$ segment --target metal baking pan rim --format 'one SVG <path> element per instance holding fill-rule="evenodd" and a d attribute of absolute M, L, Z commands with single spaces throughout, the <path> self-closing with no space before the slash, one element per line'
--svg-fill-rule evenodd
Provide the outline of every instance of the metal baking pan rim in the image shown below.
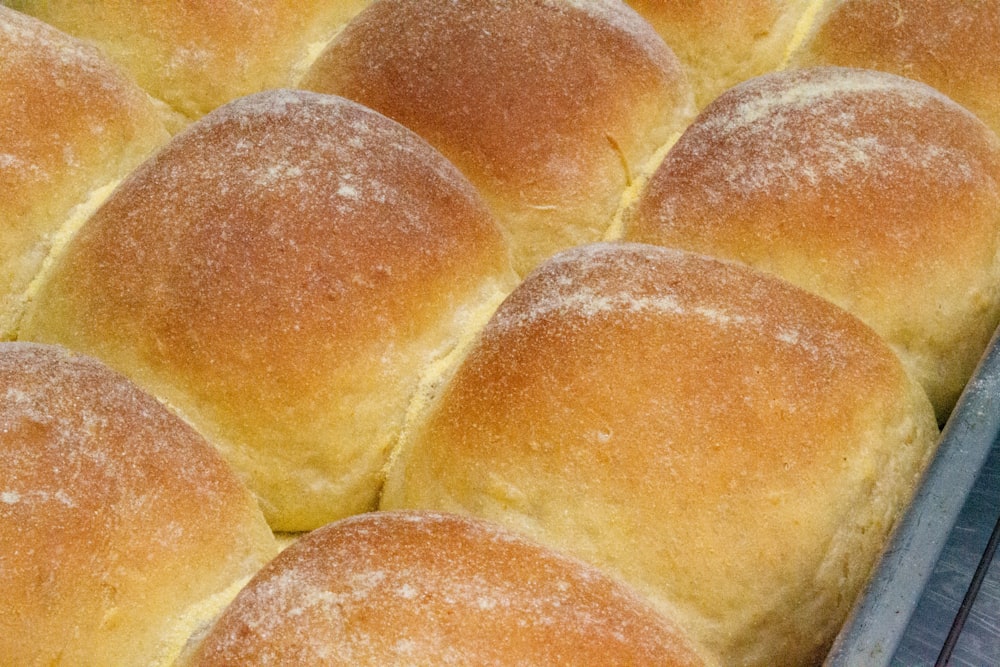
<path fill-rule="evenodd" d="M 867 586 L 835 641 L 824 663 L 825 667 L 844 667 L 888 665 L 900 643 L 951 532 L 987 458 L 994 443 L 1000 436 L 1000 330 L 997 331 L 944 428 L 935 454 L 908 509 L 897 526 Z"/>

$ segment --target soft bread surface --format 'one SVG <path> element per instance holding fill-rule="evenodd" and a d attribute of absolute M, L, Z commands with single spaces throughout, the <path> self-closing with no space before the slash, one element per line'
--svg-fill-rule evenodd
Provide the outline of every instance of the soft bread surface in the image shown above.
<path fill-rule="evenodd" d="M 11 337 L 31 280 L 35 277 L 76 207 L 85 205 L 95 191 L 123 177 L 169 137 L 154 106 L 146 94 L 97 51 L 46 24 L 0 6 L 0 214 L 0 339 Z"/>
<path fill-rule="evenodd" d="M 206 637 L 191 664 L 203 667 L 230 665 L 343 665 L 351 667 L 481 665 L 510 666 L 630 665 L 687 666 L 704 665 L 682 634 L 635 593 L 584 563 L 558 554 L 486 522 L 431 512 L 399 512 L 364 514 L 315 530 L 285 551 L 248 584 Z"/>
<path fill-rule="evenodd" d="M 192 120 L 235 98 L 269 89 L 291 86 L 308 63 L 337 30 L 367 4 L 367 0 L 188 0 L 90 0 L 4 0 L 4 4 L 39 18 L 71 34 L 95 43 L 112 59 L 128 70 L 143 88 Z"/>
<path fill-rule="evenodd" d="M 702 113 L 675 144 L 625 218 L 625 239 L 660 244 L 747 262 L 827 298 L 856 314 L 887 340 L 926 389 L 941 421 L 945 420 L 1000 320 L 1000 141 L 979 119 L 956 103 L 926 85 L 891 74 L 847 68 L 827 67 L 780 72 L 759 77 L 728 91 Z"/>
<path fill-rule="evenodd" d="M 6 665 L 100 665 L 104 667 L 167 664 L 188 637 L 182 625 L 190 608 L 255 573 L 276 551 L 274 540 L 251 494 L 246 490 L 220 456 L 195 431 L 130 382 L 97 361 L 48 346 L 0 343 L 0 483 L 0 662 Z"/>
<path fill-rule="evenodd" d="M 424 415 L 414 420 L 389 471 L 382 508 L 422 507 L 473 514 L 497 521 L 608 569 L 647 593 L 725 665 L 805 665 L 820 661 L 869 574 L 892 524 L 907 502 L 938 435 L 933 412 L 920 387 L 910 379 L 891 350 L 869 328 L 832 304 L 749 267 L 653 246 L 600 244 L 563 252 L 539 267 L 500 307 L 459 369 Z"/>
<path fill-rule="evenodd" d="M 888 71 L 929 84 L 971 110 L 1000 135 L 1000 47 L 1000 0 L 922 0 L 918 2 L 900 2 L 896 0 L 842 0 L 826 2 L 812 33 L 791 59 L 792 66 L 840 65 Z"/>
<path fill-rule="evenodd" d="M 382 468 L 411 394 L 426 366 L 446 354 L 468 326 L 482 321 L 513 284 L 507 247 L 485 205 L 459 172 L 416 135 L 379 114 L 344 99 L 304 92 L 272 91 L 239 100 L 201 119 L 128 179 L 88 221 L 39 289 L 19 334 L 23 339 L 56 342 L 100 357 L 171 404 L 224 452 L 261 500 L 266 515 L 276 530 L 306 530 L 374 505 Z"/>
<path fill-rule="evenodd" d="M 618 0 L 535 0 L 450 2 L 446 0 L 376 0 L 343 30 L 314 64 L 301 83 L 304 88 L 343 95 L 382 112 L 417 132 L 453 161 L 480 190 L 511 235 L 517 269 L 523 273 L 556 250 L 601 238 L 618 208 L 621 195 L 660 146 L 676 136 L 692 115 L 691 92 L 677 59 L 647 23 Z"/>
<path fill-rule="evenodd" d="M 677 55 L 684 65 L 693 88 L 698 106 L 702 108 L 725 90 L 742 81 L 780 68 L 795 37 L 797 26 L 811 3 L 807 0 L 702 0 L 696 2 L 678 2 L 674 0 L 626 0 L 628 4 L 650 23 Z"/>

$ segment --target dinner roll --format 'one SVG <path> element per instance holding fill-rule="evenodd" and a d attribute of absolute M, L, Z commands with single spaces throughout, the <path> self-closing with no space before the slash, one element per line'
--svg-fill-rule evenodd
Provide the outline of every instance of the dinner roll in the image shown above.
<path fill-rule="evenodd" d="M 673 147 L 625 218 L 627 240 L 655 243 L 739 260 L 779 275 L 850 310 L 883 335 L 927 391 L 943 423 L 1000 321 L 1000 139 L 972 114 L 929 86 L 887 73 L 846 68 L 825 67 L 764 75 L 730 90 L 704 111 Z"/>
<path fill-rule="evenodd" d="M 0 193 L 0 339 L 11 338 L 30 284 L 43 265 L 45 257 L 71 232 L 77 210 L 91 207 L 110 185 L 122 177 L 169 137 L 150 98 L 97 51 L 35 19 L 0 6 Z"/>
<path fill-rule="evenodd" d="M 253 498 L 214 449 L 181 420 L 147 394 L 94 359 L 70 354 L 60 348 L 5 342 L 0 347 L 0 504 L 0 661 L 5 665 L 99 665 L 103 667 L 170 665 L 194 628 L 235 595 L 237 589 L 275 554 L 275 542 Z"/>
<path fill-rule="evenodd" d="M 368 0 L 188 0 L 88 0 L 2 0 L 6 4 L 52 24 L 69 33 L 95 43 L 116 62 L 128 69 L 141 86 L 188 118 L 196 118 L 235 98 L 272 88 L 292 85 L 336 31 L 367 4 Z"/>
<path fill-rule="evenodd" d="M 441 362 L 471 328 L 480 325 L 515 282 L 507 246 L 481 198 L 450 163 L 410 131 L 375 112 L 341 98 L 300 91 L 275 90 L 250 96 L 224 106 L 191 126 L 122 184 L 80 231 L 39 289 L 20 329 L 22 339 L 63 344 L 99 357 L 169 403 L 224 453 L 258 496 L 274 530 L 305 531 L 374 506 L 381 479 L 379 474 L 417 384 L 428 366 Z"/>
<path fill-rule="evenodd" d="M 723 91 L 742 81 L 779 68 L 783 63 L 797 33 L 797 29 L 811 3 L 807 0 L 704 0 L 679 2 L 672 0 L 626 0 L 628 4 L 649 21 L 682 62 L 693 86 L 698 107 L 703 108 Z"/>
<path fill-rule="evenodd" d="M 353 667 L 506 665 L 691 666 L 704 664 L 681 633 L 631 590 L 592 568 L 485 522 L 430 512 L 368 513 L 317 529 L 283 552 L 242 591 L 204 640 L 191 664 L 203 667 L 230 665 L 341 665 Z"/>
<path fill-rule="evenodd" d="M 799 66 L 836 65 L 869 68 L 891 72 L 929 84 L 971 110 L 996 132 L 1000 133 L 1000 39 L 1000 0 L 925 0 L 901 3 L 897 0 L 841 0 L 827 3 L 810 36 L 792 58 L 792 64 Z"/>
<path fill-rule="evenodd" d="M 516 267 L 521 274 L 558 249 L 601 238 L 617 210 L 623 191 L 640 176 L 657 149 L 676 136 L 692 115 L 691 91 L 675 56 L 645 21 L 618 0 L 513 0 L 505 3 L 492 0 L 376 0 L 346 27 L 315 62 L 300 84 L 305 88 L 342 95 L 380 111 L 417 132 L 453 161 L 481 192 L 511 236 Z"/>
<path fill-rule="evenodd" d="M 820 662 L 878 558 L 889 530 L 907 503 L 937 439 L 932 406 L 893 353 L 871 329 L 829 302 L 744 265 L 644 244 L 596 244 L 565 251 L 542 265 L 502 304 L 446 387 L 427 397 L 425 409 L 413 419 L 390 468 L 382 508 L 426 508 L 470 514 L 492 520 L 596 564 L 645 592 L 723 665 L 808 665 Z"/>

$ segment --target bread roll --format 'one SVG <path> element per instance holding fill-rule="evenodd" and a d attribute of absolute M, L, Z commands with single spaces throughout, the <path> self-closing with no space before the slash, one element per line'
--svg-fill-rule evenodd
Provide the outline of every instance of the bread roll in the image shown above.
<path fill-rule="evenodd" d="M 927 83 L 974 112 L 995 132 L 1000 133 L 1000 40 L 1000 0 L 925 0 L 901 3 L 897 0 L 841 0 L 827 2 L 810 36 L 791 59 L 794 66 L 839 65 L 883 70 Z"/>
<path fill-rule="evenodd" d="M 103 667 L 169 665 L 199 622 L 225 601 L 276 552 L 274 540 L 255 502 L 217 452 L 187 425 L 144 392 L 97 361 L 48 346 L 0 343 L 0 501 L 0 661 L 5 665 L 99 665 Z"/>
<path fill-rule="evenodd" d="M 319 57 L 301 83 L 304 88 L 342 95 L 382 112 L 417 132 L 453 161 L 482 192 L 495 214 L 511 235 L 516 267 L 522 274 L 558 249 L 601 238 L 618 208 L 622 193 L 639 176 L 658 148 L 677 135 L 692 115 L 691 91 L 676 58 L 646 22 L 617 0 L 583 0 L 571 2 L 520 0 L 501 3 L 490 0 L 378 0 L 356 17 Z"/>
<path fill-rule="evenodd" d="M 703 0 L 679 2 L 672 0 L 626 0 L 628 4 L 649 21 L 682 62 L 693 86 L 698 107 L 702 108 L 725 90 L 742 81 L 780 68 L 797 34 L 797 29 L 811 3 L 807 0 Z"/>
<path fill-rule="evenodd" d="M 93 49 L 43 23 L 0 6 L 0 193 L 0 338 L 11 338 L 30 284 L 43 265 L 44 259 L 73 227 L 75 209 L 89 207 L 108 185 L 122 177 L 169 137 L 150 98 Z"/>
<path fill-rule="evenodd" d="M 134 173 L 87 222 L 39 290 L 20 329 L 22 339 L 57 343 L 98 356 L 169 403 L 220 448 L 258 496 L 274 530 L 304 531 L 374 506 L 381 479 L 379 474 L 421 375 L 459 343 L 467 328 L 480 325 L 515 282 L 506 244 L 479 195 L 443 157 L 408 130 L 373 111 L 341 98 L 298 91 L 271 91 L 241 99 L 204 117 Z"/>
<path fill-rule="evenodd" d="M 4 0 L 5 4 L 42 19 L 71 34 L 95 43 L 111 58 L 130 72 L 141 86 L 191 120 L 239 97 L 275 87 L 290 86 L 338 29 L 366 5 L 369 0 L 252 0 L 143 0 Z"/>
<path fill-rule="evenodd" d="M 883 341 L 861 322 L 826 301 L 743 265 L 643 244 L 595 244 L 560 253 L 529 276 L 501 306 L 450 381 L 411 424 L 390 469 L 382 501 L 383 509 L 426 508 L 470 514 L 493 520 L 606 569 L 643 591 L 723 665 L 806 665 L 820 662 L 879 556 L 889 530 L 908 501 L 935 442 L 938 430 L 927 398 Z"/>
<path fill-rule="evenodd" d="M 316 530 L 282 553 L 244 589 L 207 636 L 191 665 L 202 667 L 229 665 L 339 665 L 354 667 L 508 665 L 558 666 L 619 665 L 695 666 L 703 664 L 682 634 L 633 592 L 594 569 L 487 523 L 438 513 L 366 513 Z"/>
<path fill-rule="evenodd" d="M 1000 319 L 1000 139 L 968 111 L 928 86 L 887 73 L 835 67 L 782 72 L 760 77 L 730 90 L 704 111 L 673 147 L 625 218 L 627 240 L 655 243 L 744 261 L 824 296 L 859 316 L 889 342 L 927 391 L 943 423 L 972 372 Z"/>

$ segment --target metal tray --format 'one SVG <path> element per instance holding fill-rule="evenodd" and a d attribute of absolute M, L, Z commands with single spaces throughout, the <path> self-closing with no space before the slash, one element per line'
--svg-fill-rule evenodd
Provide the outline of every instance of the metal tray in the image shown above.
<path fill-rule="evenodd" d="M 884 665 L 942 665 L 967 626 L 965 614 L 975 608 L 979 625 L 966 632 L 981 632 L 986 641 L 966 642 L 972 646 L 971 664 L 1000 665 L 1000 654 L 984 655 L 1000 646 L 1000 602 L 989 596 L 975 600 L 979 581 L 989 570 L 998 535 L 995 528 L 1000 505 L 1000 413 L 1000 332 L 997 332 L 944 429 L 937 450 L 911 506 L 896 529 L 866 591 L 859 600 L 824 663 L 828 667 L 876 667 Z M 1000 564 L 992 568 L 991 586 L 995 585 Z"/>

